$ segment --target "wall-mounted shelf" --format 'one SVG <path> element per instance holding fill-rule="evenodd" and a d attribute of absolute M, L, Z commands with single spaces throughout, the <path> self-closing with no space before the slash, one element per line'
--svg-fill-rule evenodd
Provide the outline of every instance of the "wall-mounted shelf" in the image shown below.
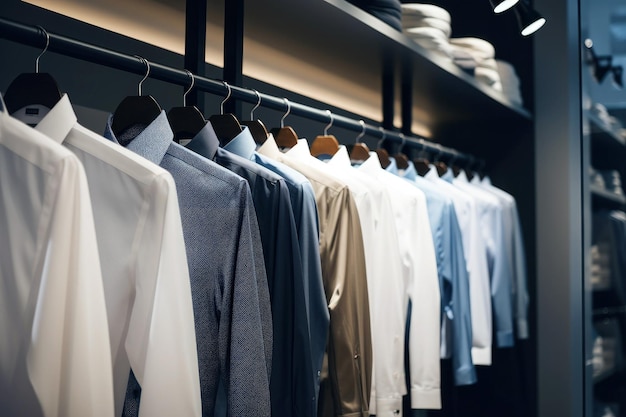
<path fill-rule="evenodd" d="M 403 59 L 412 67 L 414 103 L 414 121 L 424 126 L 435 137 L 452 125 L 471 123 L 475 125 L 507 126 L 509 130 L 517 125 L 530 125 L 532 118 L 527 110 L 510 102 L 503 94 L 477 81 L 454 64 L 441 58 L 422 48 L 405 35 L 344 0 L 312 0 L 301 2 L 285 0 L 268 0 L 263 2 L 246 1 L 246 37 L 266 45 L 273 45 L 299 60 L 313 62 L 318 66 L 333 69 L 338 76 L 367 83 L 381 83 L 384 62 L 390 60 L 395 61 L 397 72 Z"/>

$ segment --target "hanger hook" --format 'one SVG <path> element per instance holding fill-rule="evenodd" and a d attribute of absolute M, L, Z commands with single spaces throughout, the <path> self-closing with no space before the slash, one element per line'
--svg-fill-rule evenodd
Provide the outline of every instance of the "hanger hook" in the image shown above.
<path fill-rule="evenodd" d="M 399 133 L 399 135 L 401 138 L 400 152 L 403 149 L 406 143 L 406 138 L 404 134 L 403 133 Z"/>
<path fill-rule="evenodd" d="M 287 111 L 281 118 L 280 123 L 280 127 L 283 128 L 284 126 L 284 121 L 287 116 L 288 115 L 289 115 L 291 110 L 291 106 L 289 100 L 286 98 L 284 98 L 284 100 L 287 106 Z"/>
<path fill-rule="evenodd" d="M 433 158 L 436 161 L 434 162 L 439 162 L 439 159 L 440 157 L 443 153 L 443 149 L 441 145 L 437 143 L 435 143 L 434 146 L 437 151 Z"/>
<path fill-rule="evenodd" d="M 362 120 L 359 120 L 359 124 L 361 124 L 362 129 L 358 136 L 356 138 L 356 143 L 359 143 L 359 140 L 365 135 L 365 131 L 366 129 L 364 120 L 360 119 Z"/>
<path fill-rule="evenodd" d="M 183 97 L 183 107 L 185 107 L 187 106 L 186 101 L 187 96 L 191 90 L 192 90 L 195 83 L 195 79 L 194 75 L 188 70 L 186 68 L 185 71 L 189 76 L 191 79 L 191 83 L 187 90 L 184 92 Z"/>
<path fill-rule="evenodd" d="M 144 58 L 138 55 L 133 55 L 137 58 L 140 59 L 142 63 L 146 65 L 147 70 L 144 76 L 138 85 L 138 95 L 141 96 L 142 94 L 142 86 L 143 82 L 147 79 L 150 73 L 150 65 L 147 59 Z"/>
<path fill-rule="evenodd" d="M 330 120 L 329 124 L 324 128 L 324 135 L 326 136 L 329 134 L 327 133 L 329 128 L 332 127 L 334 120 L 333 115 L 331 111 L 327 109 L 326 112 L 329 116 Z"/>
<path fill-rule="evenodd" d="M 220 114 L 224 115 L 224 108 L 223 110 L 224 105 L 228 100 L 230 97 L 232 93 L 232 90 L 230 86 L 226 81 L 222 81 L 225 86 L 228 90 L 227 95 L 224 99 L 220 104 Z"/>
<path fill-rule="evenodd" d="M 41 57 L 45 54 L 48 49 L 50 41 L 50 37 L 48 32 L 41 26 L 36 27 L 40 29 L 44 35 L 46 39 L 46 43 L 44 48 L 41 53 L 37 56 L 35 63 L 35 72 L 39 74 L 39 61 Z"/>
<path fill-rule="evenodd" d="M 386 132 L 382 126 L 379 126 L 379 129 L 381 133 L 381 139 L 378 141 L 377 148 L 381 148 L 383 142 L 385 141 L 386 137 Z"/>
<path fill-rule="evenodd" d="M 259 92 L 257 90 L 253 89 L 258 98 L 258 100 L 255 106 L 251 109 L 250 114 L 250 120 L 254 120 L 254 112 L 261 104 L 261 96 Z"/>

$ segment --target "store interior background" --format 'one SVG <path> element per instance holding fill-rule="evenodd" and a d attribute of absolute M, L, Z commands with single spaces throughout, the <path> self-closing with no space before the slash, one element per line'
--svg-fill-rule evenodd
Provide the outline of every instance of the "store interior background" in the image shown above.
<path fill-rule="evenodd" d="M 622 117 L 626 125 L 626 103 L 624 91 L 615 89 L 608 80 L 599 85 L 590 79 L 585 64 L 581 64 L 580 41 L 584 35 L 592 38 L 598 53 L 613 55 L 614 63 L 626 65 L 626 7 L 618 0 L 538 0 L 533 3 L 546 17 L 549 23 L 532 37 L 520 37 L 514 14 L 494 15 L 487 0 L 459 1 L 443 0 L 429 2 L 442 6 L 452 14 L 453 37 L 476 36 L 494 43 L 497 57 L 513 64 L 521 80 L 524 106 L 533 116 L 533 123 L 510 135 L 500 128 L 483 135 L 480 126 L 474 126 L 464 135 L 459 127 L 440 138 L 432 133 L 427 116 L 415 105 L 412 133 L 484 158 L 493 181 L 516 196 L 522 219 L 528 262 L 530 341 L 518 343 L 515 349 L 497 352 L 492 370 L 479 370 L 480 386 L 457 391 L 458 416 L 475 416 L 481 406 L 485 416 L 591 416 L 591 396 L 585 347 L 587 284 L 585 247 L 588 236 L 581 224 L 590 203 L 586 194 L 586 171 L 582 113 L 583 79 L 593 100 L 606 104 L 612 114 Z M 244 86 L 343 115 L 377 125 L 382 119 L 381 77 L 379 68 L 363 70 L 364 62 L 334 59 L 337 54 L 361 56 L 366 45 L 355 45 L 354 50 L 328 51 L 315 42 L 310 44 L 292 41 L 287 33 L 302 30 L 300 23 L 280 8 L 269 8 L 268 4 L 281 4 L 280 0 L 246 2 L 244 54 Z M 32 25 L 42 25 L 46 30 L 139 56 L 176 68 L 183 68 L 185 0 L 30 0 L 1 0 L 0 16 Z M 126 95 L 135 94 L 139 76 L 49 52 L 40 59 L 41 71 L 51 73 L 77 108 L 80 123 L 101 133 L 108 115 Z M 206 77 L 221 80 L 223 60 L 223 1 L 208 0 Z M 39 49 L 0 39 L 0 92 L 20 73 L 32 71 Z M 153 95 L 164 109 L 182 105 L 182 88 L 148 78 L 143 87 L 145 93 Z M 301 137 L 312 138 L 323 131 L 324 124 L 291 115 L 284 122 L 293 126 Z M 278 126 L 282 112 L 260 107 L 254 114 L 269 127 Z M 204 94 L 204 115 L 217 114 L 222 97 Z M 357 134 L 334 126 L 329 130 L 343 143 L 352 143 Z M 395 127 L 400 129 L 400 84 L 396 85 Z M 362 141 L 376 149 L 380 138 L 365 136 Z M 247 116 L 252 106 L 244 102 L 241 116 Z M 613 16 L 622 13 L 622 27 Z"/>

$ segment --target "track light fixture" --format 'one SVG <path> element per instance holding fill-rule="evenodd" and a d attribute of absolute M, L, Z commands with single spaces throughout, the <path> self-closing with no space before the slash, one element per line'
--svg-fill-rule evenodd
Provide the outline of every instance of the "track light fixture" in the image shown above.
<path fill-rule="evenodd" d="M 585 62 L 591 67 L 591 74 L 598 83 L 602 83 L 610 71 L 613 74 L 612 81 L 615 86 L 620 89 L 623 88 L 623 68 L 621 65 L 615 66 L 612 61 L 613 57 L 609 55 L 602 55 L 600 56 L 596 54 L 593 48 L 593 41 L 589 38 L 584 41 L 586 56 Z"/>
<path fill-rule="evenodd" d="M 546 19 L 528 4 L 526 0 L 520 0 L 514 9 L 515 11 L 520 29 L 520 33 L 524 36 L 529 36 L 538 30 L 546 23 Z"/>
<path fill-rule="evenodd" d="M 509 9 L 519 2 L 519 0 L 490 0 L 491 5 L 495 13 L 501 13 Z"/>

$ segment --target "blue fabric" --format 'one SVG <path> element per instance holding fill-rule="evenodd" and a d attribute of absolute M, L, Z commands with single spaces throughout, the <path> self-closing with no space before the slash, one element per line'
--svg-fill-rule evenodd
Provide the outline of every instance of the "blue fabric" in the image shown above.
<path fill-rule="evenodd" d="M 411 183 L 424 192 L 427 200 L 427 206 L 433 241 L 435 247 L 440 285 L 442 313 L 445 326 L 451 330 L 451 334 L 445 334 L 446 343 L 451 343 L 452 352 L 451 357 L 456 385 L 467 385 L 475 383 L 477 379 L 471 356 L 472 338 L 471 316 L 468 272 L 463 250 L 462 235 L 452 201 L 433 184 L 420 176 L 416 176 Z M 399 176 L 395 160 L 391 159 L 391 163 L 385 170 Z"/>
<path fill-rule="evenodd" d="M 226 387 L 231 399 L 229 412 L 230 416 L 270 415 L 269 377 L 268 372 L 272 333 L 268 291 L 263 257 L 256 248 L 260 247 L 260 236 L 249 187 L 244 180 L 216 164 L 172 142 L 173 135 L 164 112 L 142 131 L 131 130 L 122 133 L 130 149 L 169 171 L 176 183 L 191 282 L 199 366 L 203 416 L 213 416 L 219 380 Z M 131 373 L 124 410 L 124 416 L 137 416 L 141 389 Z M 108 139 L 118 142 L 111 129 L 111 117 L 104 133 Z"/>
<path fill-rule="evenodd" d="M 306 305 L 304 278 L 297 231 L 287 185 L 282 177 L 250 160 L 237 155 L 219 147 L 219 140 L 210 124 L 209 122 L 192 140 L 187 147 L 214 161 L 247 180 L 250 186 L 255 209 L 259 223 L 263 253 L 267 272 L 271 303 L 274 335 L 273 357 L 277 359 L 272 367 L 270 385 L 272 416 L 309 416 L 314 408 L 315 400 L 315 389 L 310 375 L 313 368 Z M 248 150 L 244 142 L 237 151 L 254 153 L 254 145 Z M 248 127 L 244 127 L 242 134 L 249 135 Z"/>
<path fill-rule="evenodd" d="M 225 145 L 224 149 L 257 163 L 281 176 L 285 181 L 289 191 L 298 237 L 303 270 L 305 302 L 306 307 L 310 340 L 311 363 L 310 378 L 316 399 L 312 405 L 312 416 L 317 413 L 317 400 L 319 396 L 320 377 L 323 359 L 327 341 L 330 317 L 323 285 L 319 247 L 319 221 L 314 191 L 309 181 L 305 176 L 284 164 L 255 152 L 256 144 L 247 127 L 244 127 L 243 132 Z M 311 392 L 308 388 L 300 394 Z"/>

